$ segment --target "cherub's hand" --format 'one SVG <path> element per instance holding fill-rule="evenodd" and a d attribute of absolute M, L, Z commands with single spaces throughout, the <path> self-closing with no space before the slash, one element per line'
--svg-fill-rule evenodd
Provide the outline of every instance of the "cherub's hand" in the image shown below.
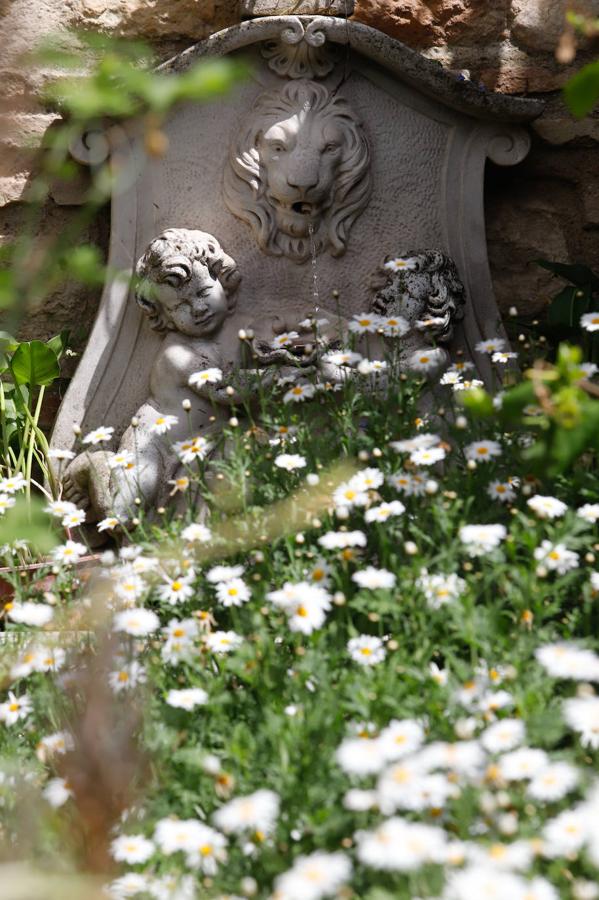
<path fill-rule="evenodd" d="M 273 348 L 268 342 L 260 340 L 254 340 L 251 347 L 252 361 L 259 366 L 270 366 L 274 365 L 291 366 L 295 368 L 303 368 L 314 363 L 317 353 L 316 348 L 312 347 L 309 342 L 305 341 L 301 343 L 291 344 L 287 347 Z"/>

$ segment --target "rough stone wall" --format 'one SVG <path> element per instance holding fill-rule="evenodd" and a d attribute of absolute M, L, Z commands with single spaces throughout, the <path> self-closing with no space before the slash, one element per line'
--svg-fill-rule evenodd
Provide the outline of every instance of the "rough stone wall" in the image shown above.
<path fill-rule="evenodd" d="M 473 81 L 500 92 L 545 94 L 549 102 L 545 115 L 535 125 L 534 147 L 526 164 L 513 170 L 489 170 L 487 216 L 490 255 L 497 296 L 502 309 L 515 305 L 530 313 L 541 309 L 554 287 L 549 276 L 531 262 L 538 257 L 584 261 L 599 271 L 599 116 L 575 123 L 563 108 L 557 92 L 568 77 L 593 53 L 593 48 L 583 48 L 573 65 L 559 65 L 554 54 L 562 31 L 567 0 L 315 0 L 0 0 L 0 38 L 3 48 L 0 69 L 0 243 L 11 238 L 22 220 L 27 184 L 35 167 L 36 149 L 54 118 L 39 102 L 40 88 L 53 73 L 23 62 L 23 55 L 48 34 L 72 28 L 87 28 L 144 40 L 153 45 L 159 58 L 166 59 L 189 44 L 248 15 L 298 12 L 341 13 L 354 9 L 355 18 L 396 37 L 453 70 L 467 70 Z M 70 320 L 77 321 L 82 342 L 92 322 L 99 293 L 75 286 L 65 287 L 24 323 L 23 332 L 29 337 L 47 337 Z M 71 215 L 70 197 L 57 194 L 44 210 L 39 230 L 52 229 Z M 106 247 L 107 212 L 83 240 L 96 239 Z M 599 0 L 578 0 L 577 7 L 599 15 Z"/>

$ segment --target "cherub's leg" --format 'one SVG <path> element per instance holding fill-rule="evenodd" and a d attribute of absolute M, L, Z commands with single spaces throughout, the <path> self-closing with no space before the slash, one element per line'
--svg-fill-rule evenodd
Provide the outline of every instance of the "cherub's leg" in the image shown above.
<path fill-rule="evenodd" d="M 138 454 L 135 466 L 131 469 L 113 469 L 110 480 L 110 491 L 112 498 L 112 510 L 114 515 L 123 520 L 131 518 L 137 514 L 139 508 L 150 509 L 157 505 L 157 499 L 164 480 L 164 464 L 160 453 L 156 447 L 146 447 L 143 454 Z M 142 502 L 136 503 L 137 497 Z"/>
<path fill-rule="evenodd" d="M 69 465 L 65 472 L 62 484 L 63 490 L 62 496 L 66 500 L 89 512 L 94 519 L 102 519 L 107 515 L 110 504 L 109 484 L 110 478 L 109 460 L 113 454 L 108 451 L 88 451 L 78 455 Z"/>

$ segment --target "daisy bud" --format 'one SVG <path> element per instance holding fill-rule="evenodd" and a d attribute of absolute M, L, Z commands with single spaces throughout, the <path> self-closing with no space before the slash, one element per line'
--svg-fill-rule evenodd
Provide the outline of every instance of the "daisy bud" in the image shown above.
<path fill-rule="evenodd" d="M 314 518 L 311 523 L 311 525 L 314 529 L 318 529 L 322 527 L 322 523 L 320 519 L 316 518 Z M 311 558 L 313 557 L 313 553 L 309 553 L 308 555 L 310 559 Z"/>
<path fill-rule="evenodd" d="M 480 806 L 482 811 L 488 815 L 493 813 L 496 808 L 496 800 L 493 794 L 488 792 L 484 792 L 480 797 Z"/>
<path fill-rule="evenodd" d="M 338 606 L 344 606 L 346 602 L 346 598 L 342 591 L 336 591 L 333 597 L 333 602 Z"/>
<path fill-rule="evenodd" d="M 227 386 L 225 390 L 225 393 L 229 396 L 233 396 L 235 392 L 234 388 L 231 386 Z"/>
<path fill-rule="evenodd" d="M 409 555 L 416 555 L 418 552 L 418 548 L 415 543 L 411 541 L 404 542 L 404 551 Z"/>
<path fill-rule="evenodd" d="M 476 461 L 471 459 L 472 460 L 468 460 L 467 464 L 467 468 L 471 471 L 476 470 L 477 466 L 477 465 Z"/>
<path fill-rule="evenodd" d="M 462 718 L 457 720 L 454 727 L 455 732 L 457 737 L 463 740 L 471 739 L 476 729 L 476 721 L 474 717 L 469 717 L 467 718 Z"/>
<path fill-rule="evenodd" d="M 317 485 L 319 483 L 320 479 L 319 475 L 315 473 L 309 473 L 306 478 L 308 485 L 313 486 Z"/>
<path fill-rule="evenodd" d="M 139 518 L 136 517 L 132 519 L 132 523 L 134 526 L 138 526 L 140 523 L 140 522 Z"/>
<path fill-rule="evenodd" d="M 305 543 L 305 538 L 303 534 L 304 533 L 298 533 L 295 537 L 295 539 L 298 544 L 302 544 Z"/>
<path fill-rule="evenodd" d="M 252 329 L 247 329 L 247 333 L 246 331 L 247 337 L 250 341 L 251 340 L 254 338 L 254 333 Z"/>
<path fill-rule="evenodd" d="M 344 520 L 349 518 L 349 509 L 346 507 L 339 507 L 335 509 L 335 513 L 338 519 Z"/>
<path fill-rule="evenodd" d="M 358 459 L 363 462 L 364 462 L 368 461 L 369 457 L 369 453 L 365 450 L 361 450 L 358 454 Z"/>
<path fill-rule="evenodd" d="M 503 808 L 509 807 L 511 804 L 511 799 L 510 794 L 505 791 L 499 791 L 496 796 L 498 804 Z"/>
<path fill-rule="evenodd" d="M 373 449 L 372 454 L 375 458 L 379 458 L 382 456 L 382 452 L 380 448 L 376 447 L 374 448 Z"/>
<path fill-rule="evenodd" d="M 594 554 L 589 552 L 590 553 L 585 554 L 585 560 L 586 562 L 591 564 L 595 562 L 595 556 Z"/>
<path fill-rule="evenodd" d="M 80 435 L 82 430 L 79 424 L 75 423 L 73 423 L 72 428 L 73 432 L 76 436 Z"/>
<path fill-rule="evenodd" d="M 389 640 L 387 644 L 387 648 L 391 651 L 395 651 L 399 649 L 399 644 L 397 640 L 392 639 L 390 640 Z"/>
<path fill-rule="evenodd" d="M 468 428 L 468 421 L 466 417 L 460 414 L 456 419 L 455 424 L 457 428 L 462 430 Z"/>
<path fill-rule="evenodd" d="M 164 515 L 166 511 L 165 507 L 162 506 L 157 509 L 157 513 L 160 515 Z"/>
<path fill-rule="evenodd" d="M 136 497 L 134 500 L 135 505 L 139 507 L 140 506 L 141 506 L 142 501 L 140 497 Z"/>
<path fill-rule="evenodd" d="M 335 289 L 333 289 L 332 294 L 333 298 L 338 299 L 340 295 L 340 294 L 339 290 Z"/>
<path fill-rule="evenodd" d="M 243 329 L 238 330 L 238 336 L 239 340 L 244 341 L 246 340 L 248 336 L 247 332 Z"/>
<path fill-rule="evenodd" d="M 536 570 L 536 575 L 540 578 L 544 578 L 547 576 L 548 572 L 546 568 L 542 566 L 538 566 Z"/>
<path fill-rule="evenodd" d="M 232 427 L 236 427 L 239 425 L 239 421 L 237 417 L 234 416 L 229 419 L 229 425 Z"/>
<path fill-rule="evenodd" d="M 523 334 L 519 334 L 518 337 L 518 341 L 522 343 L 525 341 L 526 341 L 526 336 Z"/>
<path fill-rule="evenodd" d="M 426 482 L 425 487 L 426 493 L 430 495 L 434 495 L 438 490 L 439 485 L 435 480 L 431 479 Z"/>
<path fill-rule="evenodd" d="M 511 317 L 516 317 L 518 314 L 518 310 L 516 306 L 511 306 L 508 312 Z"/>
<path fill-rule="evenodd" d="M 189 411 L 191 408 L 191 404 L 190 400 L 186 398 L 182 402 L 182 407 L 185 411 Z"/>
<path fill-rule="evenodd" d="M 139 421 L 138 417 L 134 416 L 131 420 L 131 425 L 133 428 L 137 428 L 139 425 Z"/>
<path fill-rule="evenodd" d="M 243 894 L 248 897 L 254 897 L 258 890 L 258 885 L 255 879 L 251 877 L 247 876 L 242 878 L 240 882 L 240 888 Z"/>

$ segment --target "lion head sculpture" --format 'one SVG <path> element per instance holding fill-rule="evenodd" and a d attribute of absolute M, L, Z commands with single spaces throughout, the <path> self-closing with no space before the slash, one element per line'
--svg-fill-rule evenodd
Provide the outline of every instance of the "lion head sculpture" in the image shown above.
<path fill-rule="evenodd" d="M 242 127 L 231 149 L 224 181 L 224 197 L 230 212 L 251 226 L 261 249 L 272 255 L 286 257 L 298 263 L 306 261 L 312 254 L 328 250 L 335 257 L 345 252 L 351 226 L 367 205 L 372 189 L 369 146 L 362 128 L 348 102 L 318 83 L 303 80 L 291 82 L 282 89 L 265 92 L 259 96 L 247 121 Z"/>

